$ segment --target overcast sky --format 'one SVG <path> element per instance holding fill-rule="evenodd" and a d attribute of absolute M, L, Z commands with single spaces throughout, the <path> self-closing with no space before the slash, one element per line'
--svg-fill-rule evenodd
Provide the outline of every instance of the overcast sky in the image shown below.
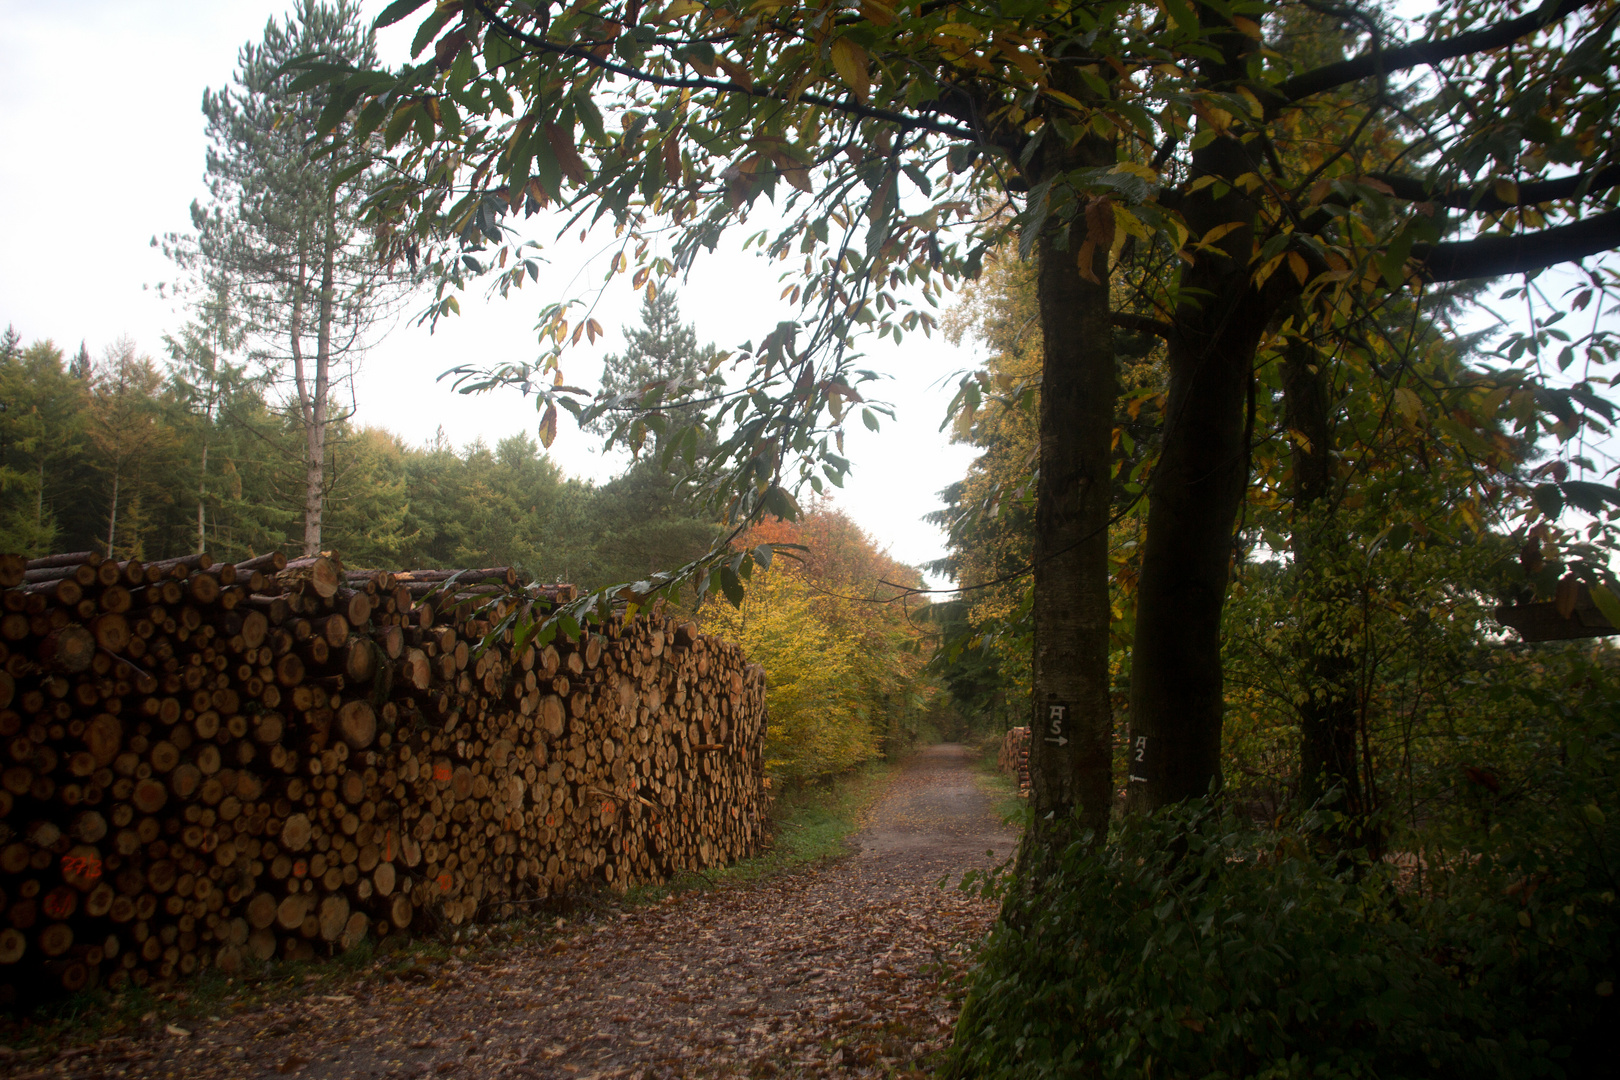
<path fill-rule="evenodd" d="M 151 288 L 174 277 L 174 269 L 150 243 L 154 235 L 187 228 L 189 204 L 203 193 L 205 139 L 200 104 L 204 88 L 228 84 L 242 43 L 261 38 L 267 17 L 284 15 L 284 3 L 111 0 L 0 0 L 0 244 L 0 324 L 13 324 L 26 342 L 49 337 L 71 352 L 82 339 L 94 355 L 123 334 L 151 355 L 161 355 L 163 334 L 177 330 L 185 315 Z M 549 250 L 551 274 L 504 301 L 469 304 L 432 334 L 404 319 L 369 354 L 356 385 L 359 422 L 386 427 L 414 442 L 429 441 L 440 426 L 457 446 L 481 437 L 489 442 L 535 426 L 534 407 L 513 393 L 461 397 L 434 380 L 453 365 L 535 358 L 534 316 L 547 302 L 580 290 L 574 281 L 593 250 L 570 242 Z M 943 555 L 940 533 L 918 519 L 939 504 L 934 493 L 962 475 L 972 454 L 937 432 L 958 371 L 976 364 L 974 352 L 915 334 L 898 349 L 886 341 L 869 366 L 895 376 L 881 394 L 900 408 L 900 419 L 874 436 L 857 423 L 848 434 L 856 472 L 836 502 L 900 560 L 917 564 Z M 680 293 L 681 309 L 703 340 L 732 348 L 793 313 L 778 300 L 777 269 L 746 255 L 721 253 L 702 265 Z M 603 355 L 619 347 L 618 326 L 635 321 L 639 297 L 615 282 L 595 314 L 610 336 L 569 360 L 568 380 L 593 386 Z M 564 424 L 552 454 L 570 474 L 601 480 L 620 464 L 595 452 L 593 440 Z M 380 43 L 385 61 L 403 60 L 415 19 L 385 31 Z M 383 0 L 363 4 L 368 19 L 386 6 Z"/>

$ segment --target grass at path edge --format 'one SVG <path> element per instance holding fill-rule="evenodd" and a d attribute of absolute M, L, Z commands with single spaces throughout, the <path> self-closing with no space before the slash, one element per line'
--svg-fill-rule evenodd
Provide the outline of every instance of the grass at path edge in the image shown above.
<path fill-rule="evenodd" d="M 591 925 L 634 908 L 674 901 L 687 892 L 748 885 L 850 853 L 847 843 L 900 768 L 899 761 L 874 761 L 835 778 L 777 792 L 770 815 L 771 846 L 761 854 L 726 867 L 700 872 L 682 872 L 665 884 L 636 886 L 621 895 L 603 888 L 580 894 L 548 908 L 498 921 L 405 938 L 367 939 L 348 952 L 315 962 L 277 961 L 262 965 L 260 972 L 231 978 L 213 969 L 163 988 L 132 987 L 116 995 L 97 987 L 16 1015 L 0 1014 L 0 1064 L 113 1036 L 178 1028 L 314 993 L 332 994 L 356 979 L 395 975 L 422 977 L 454 957 L 476 961 L 495 951 L 588 932 Z"/>

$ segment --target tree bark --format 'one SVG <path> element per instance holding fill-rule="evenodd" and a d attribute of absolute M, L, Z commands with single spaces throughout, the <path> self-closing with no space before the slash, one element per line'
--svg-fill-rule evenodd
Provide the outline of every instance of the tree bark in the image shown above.
<path fill-rule="evenodd" d="M 1329 386 L 1318 355 L 1307 346 L 1294 346 L 1286 356 L 1282 370 L 1286 426 L 1299 434 L 1292 451 L 1293 487 L 1292 553 L 1301 615 L 1298 631 L 1303 702 L 1299 707 L 1301 735 L 1299 801 L 1311 806 L 1336 785 L 1344 791 L 1343 812 L 1360 817 L 1367 811 L 1358 763 L 1358 721 L 1355 656 L 1342 615 L 1349 598 L 1333 566 L 1343 532 L 1337 525 L 1332 496 L 1333 435 L 1330 424 Z"/>
<path fill-rule="evenodd" d="M 1148 518 L 1137 599 L 1137 617 L 1132 662 L 1127 804 L 1136 813 L 1202 795 L 1219 784 L 1223 697 L 1220 626 L 1229 575 L 1235 521 L 1247 483 L 1246 406 L 1254 356 L 1270 305 L 1249 285 L 1255 214 L 1252 202 L 1235 187 L 1217 199 L 1208 186 L 1187 199 L 1184 215 L 1194 237 L 1230 221 L 1241 224 L 1218 243 L 1219 252 L 1200 251 L 1184 274 L 1168 350 L 1169 377 L 1162 454 L 1150 480 Z M 1237 139 L 1223 134 L 1193 153 L 1193 174 L 1234 178 L 1255 168 L 1247 148 Z"/>
<path fill-rule="evenodd" d="M 116 525 L 119 496 L 120 474 L 115 464 L 109 519 L 109 530 L 107 540 L 107 558 L 113 558 L 116 532 Z"/>
<path fill-rule="evenodd" d="M 200 473 L 197 500 L 197 528 L 196 553 L 201 554 L 206 550 L 205 511 L 206 475 L 208 452 L 208 443 L 205 436 L 201 446 Z"/>
<path fill-rule="evenodd" d="M 1037 292 L 1044 342 L 1039 428 L 1040 450 L 1034 549 L 1034 645 L 1031 798 L 1036 820 L 1034 842 L 1055 841 L 1076 808 L 1087 828 L 1106 828 L 1112 800 L 1111 759 L 1112 722 L 1108 670 L 1110 601 L 1107 553 L 1111 489 L 1111 440 L 1117 389 L 1108 284 L 1108 250 L 1094 251 L 1093 280 L 1083 278 L 1077 260 L 1078 240 L 1057 247 L 1053 226 L 1040 238 Z M 1114 161 L 1113 147 L 1094 137 L 1083 142 L 1049 173 Z"/>
<path fill-rule="evenodd" d="M 335 208 L 329 203 L 324 223 L 318 321 L 315 387 L 310 409 L 311 421 L 307 434 L 307 476 L 304 551 L 306 556 L 317 554 L 321 549 L 324 491 L 324 447 L 327 423 L 327 400 L 329 389 L 334 294 L 335 224 Z"/>

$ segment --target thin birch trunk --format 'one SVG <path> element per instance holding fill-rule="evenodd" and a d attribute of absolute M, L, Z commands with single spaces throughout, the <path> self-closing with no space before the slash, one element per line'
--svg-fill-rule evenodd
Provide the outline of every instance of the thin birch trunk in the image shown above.
<path fill-rule="evenodd" d="M 206 439 L 202 443 L 201 452 L 200 475 L 197 497 L 197 524 L 196 553 L 201 554 L 206 550 L 205 519 L 205 501 L 206 473 L 208 461 L 208 443 Z"/>
<path fill-rule="evenodd" d="M 114 550 L 120 483 L 120 473 L 115 466 L 109 521 L 109 530 L 107 540 L 107 558 L 111 560 L 114 556 Z"/>
<path fill-rule="evenodd" d="M 324 447 L 327 422 L 334 295 L 334 266 L 337 241 L 335 223 L 336 207 L 329 201 L 327 210 L 319 302 L 315 390 L 310 410 L 311 421 L 306 431 L 307 444 L 304 552 L 306 556 L 320 553 L 322 538 L 324 483 Z"/>

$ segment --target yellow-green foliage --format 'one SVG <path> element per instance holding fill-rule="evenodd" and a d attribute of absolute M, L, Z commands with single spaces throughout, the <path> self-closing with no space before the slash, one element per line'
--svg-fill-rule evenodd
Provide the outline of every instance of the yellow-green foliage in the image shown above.
<path fill-rule="evenodd" d="M 766 743 L 767 766 L 773 774 L 792 780 L 841 771 L 877 755 L 878 741 L 869 701 L 863 693 L 862 662 L 857 639 L 838 631 L 817 613 L 809 583 L 789 569 L 756 574 L 740 609 L 723 602 L 712 604 L 706 613 L 705 630 L 741 644 L 751 661 L 764 665 L 768 679 L 767 701 L 769 720 Z"/>

